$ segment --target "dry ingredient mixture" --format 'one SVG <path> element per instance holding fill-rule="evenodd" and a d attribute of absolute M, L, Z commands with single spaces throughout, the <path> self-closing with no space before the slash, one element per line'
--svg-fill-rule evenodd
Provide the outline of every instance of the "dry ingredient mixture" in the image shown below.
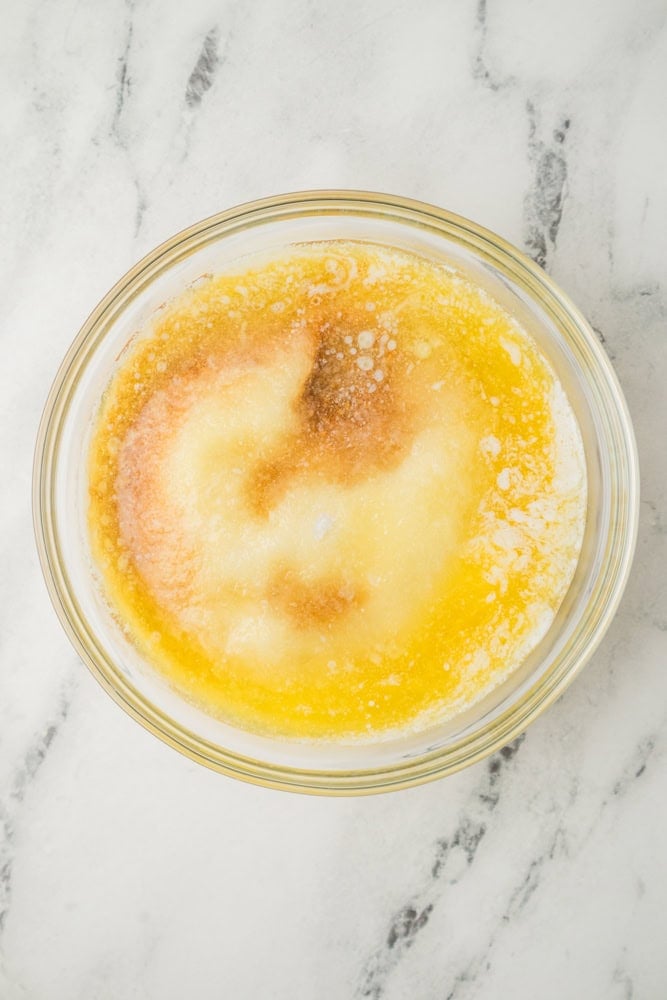
<path fill-rule="evenodd" d="M 415 255 L 361 243 L 331 242 L 289 248 L 282 256 L 202 279 L 162 309 L 125 351 L 102 400 L 91 443 L 89 527 L 92 549 L 109 605 L 137 648 L 183 695 L 213 715 L 250 730 L 286 737 L 355 740 L 420 729 L 469 707 L 515 670 L 547 630 L 574 574 L 584 528 L 586 487 L 581 439 L 569 403 L 538 346 L 498 304 L 458 273 Z"/>

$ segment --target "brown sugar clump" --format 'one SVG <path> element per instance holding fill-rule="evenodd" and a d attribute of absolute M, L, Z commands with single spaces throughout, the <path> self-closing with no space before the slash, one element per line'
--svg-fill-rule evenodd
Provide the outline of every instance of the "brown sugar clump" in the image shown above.
<path fill-rule="evenodd" d="M 364 590 L 341 577 L 312 581 L 305 580 L 289 570 L 284 570 L 275 574 L 271 582 L 268 593 L 269 599 L 299 627 L 313 627 L 320 628 L 337 622 L 352 610 L 363 606 L 365 599 Z"/>
<path fill-rule="evenodd" d="M 304 441 L 338 481 L 354 481 L 378 469 L 389 468 L 398 463 L 411 441 L 406 403 L 399 400 L 394 379 L 391 353 L 386 351 L 384 339 L 373 331 L 361 328 L 358 317 L 344 316 L 333 323 L 325 323 L 311 370 L 298 403 L 299 412 L 303 422 Z"/>

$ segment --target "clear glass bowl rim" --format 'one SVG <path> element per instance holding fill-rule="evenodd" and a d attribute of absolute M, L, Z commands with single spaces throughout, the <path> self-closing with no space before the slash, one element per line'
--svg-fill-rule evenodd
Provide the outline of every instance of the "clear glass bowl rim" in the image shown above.
<path fill-rule="evenodd" d="M 484 758 L 512 740 L 556 700 L 593 654 L 613 618 L 629 575 L 637 537 L 639 505 L 639 471 L 637 449 L 629 413 L 614 371 L 587 320 L 559 287 L 533 261 L 501 237 L 467 219 L 427 203 L 392 195 L 352 190 L 313 190 L 286 194 L 248 202 L 202 220 L 165 241 L 137 262 L 108 292 L 86 320 L 62 362 L 48 396 L 38 431 L 33 468 L 33 520 L 39 558 L 51 600 L 65 632 L 84 662 L 112 698 L 142 726 L 192 760 L 233 777 L 271 788 L 330 795 L 366 794 L 413 786 L 454 772 Z M 597 579 L 604 579 L 604 587 L 594 589 L 581 620 L 587 625 L 584 633 L 519 700 L 486 725 L 447 746 L 387 767 L 333 772 L 288 767 L 236 754 L 204 739 L 176 723 L 151 703 L 116 669 L 89 628 L 67 583 L 64 559 L 55 530 L 54 489 L 60 432 L 67 412 L 67 404 L 81 371 L 93 358 L 96 336 L 110 312 L 118 313 L 158 273 L 177 258 L 232 231 L 291 216 L 324 214 L 355 213 L 420 226 L 483 254 L 550 312 L 560 329 L 588 359 L 586 371 L 594 386 L 608 429 L 615 475 L 607 544 Z"/>

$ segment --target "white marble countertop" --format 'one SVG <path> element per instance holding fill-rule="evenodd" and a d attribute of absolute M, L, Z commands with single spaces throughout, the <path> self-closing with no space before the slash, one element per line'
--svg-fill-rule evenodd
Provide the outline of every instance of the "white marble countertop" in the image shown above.
<path fill-rule="evenodd" d="M 667 998 L 665 800 L 667 745 L 666 431 L 667 427 L 667 144 L 663 106 L 667 87 L 667 7 L 664 0 L 455 0 L 294 2 L 7 0 L 3 7 L 0 107 L 3 134 L 0 254 L 2 515 L 0 726 L 0 997 L 4 1000 L 215 1000 L 224 998 L 433 1000 Z M 407 792 L 363 799 L 318 799 L 248 787 L 194 765 L 147 734 L 112 703 L 78 660 L 55 619 L 38 567 L 30 519 L 31 453 L 41 408 L 58 363 L 90 308 L 131 263 L 161 240 L 203 216 L 254 197 L 310 187 L 350 187 L 399 193 L 440 204 L 498 231 L 538 259 L 590 317 L 617 370 L 635 421 L 642 463 L 642 512 L 636 564 L 618 616 L 594 659 L 561 700 L 498 757 L 445 780 Z"/>

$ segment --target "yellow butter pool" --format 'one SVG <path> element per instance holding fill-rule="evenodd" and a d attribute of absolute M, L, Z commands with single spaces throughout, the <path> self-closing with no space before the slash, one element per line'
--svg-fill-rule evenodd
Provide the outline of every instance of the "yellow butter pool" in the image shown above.
<path fill-rule="evenodd" d="M 425 727 L 471 706 L 517 667 L 545 633 L 572 579 L 583 536 L 586 490 L 582 442 L 570 406 L 551 368 L 532 340 L 501 307 L 461 275 L 424 258 L 367 244 L 337 241 L 303 246 L 200 281 L 164 307 L 126 349 L 102 401 L 90 445 L 89 533 L 107 602 L 132 641 L 184 696 L 220 718 L 247 729 L 293 738 L 366 739 Z"/>

